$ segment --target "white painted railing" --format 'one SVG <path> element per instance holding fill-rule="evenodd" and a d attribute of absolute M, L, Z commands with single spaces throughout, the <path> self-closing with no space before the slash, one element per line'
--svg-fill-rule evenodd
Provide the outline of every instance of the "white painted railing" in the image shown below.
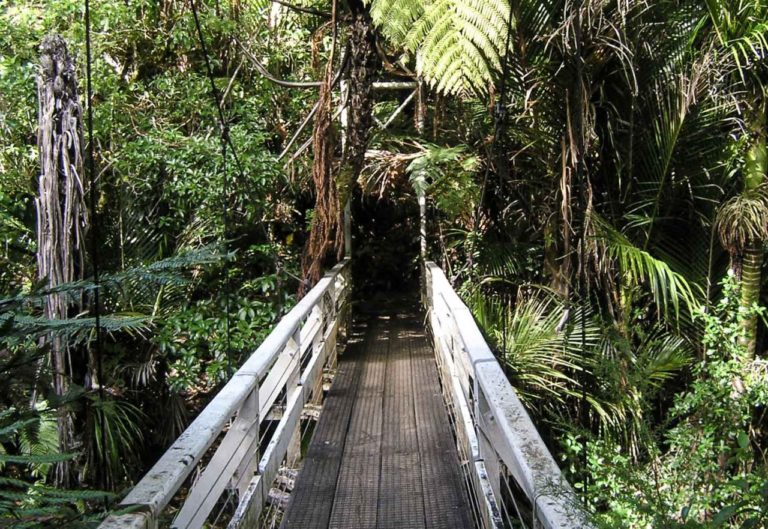
<path fill-rule="evenodd" d="M 486 528 L 500 528 L 505 526 L 505 520 L 516 514 L 521 518 L 531 517 L 532 526 L 553 529 L 590 527 L 580 502 L 562 474 L 477 326 L 471 313 L 455 292 L 440 267 L 427 261 L 424 272 L 424 301 L 435 343 L 436 355 L 444 392 L 454 418 L 460 454 L 466 466 L 465 471 L 478 524 Z M 522 491 L 524 498 L 515 498 L 517 487 Z M 510 486 L 509 477 L 515 481 L 516 487 Z"/>
<path fill-rule="evenodd" d="M 279 323 L 259 347 L 120 504 L 131 513 L 108 517 L 99 529 L 155 529 L 171 519 L 170 528 L 196 529 L 203 527 L 226 490 L 238 497 L 238 505 L 228 528 L 254 527 L 282 461 L 293 461 L 300 456 L 300 420 L 304 405 L 321 391 L 324 365 L 335 365 L 337 332 L 347 312 L 350 289 L 350 266 L 348 258 L 330 271 Z M 260 433 L 260 425 L 280 405 L 279 421 L 263 439 Z M 174 517 L 165 510 L 183 486 L 189 489 Z M 219 440 L 217 447 L 208 458 L 209 449 Z"/>

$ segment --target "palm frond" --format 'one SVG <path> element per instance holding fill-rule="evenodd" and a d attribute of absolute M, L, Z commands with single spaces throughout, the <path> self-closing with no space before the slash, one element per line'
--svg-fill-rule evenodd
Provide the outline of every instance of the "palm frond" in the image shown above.
<path fill-rule="evenodd" d="M 594 229 L 594 237 L 606 256 L 616 264 L 623 280 L 634 286 L 647 286 L 651 293 L 655 303 L 661 313 L 667 316 L 673 309 L 675 318 L 679 318 L 680 304 L 685 305 L 689 313 L 693 313 L 698 304 L 697 287 L 692 287 L 682 275 L 675 271 L 664 261 L 654 257 L 648 252 L 636 246 L 622 233 L 594 213 L 589 217 Z"/>
<path fill-rule="evenodd" d="M 470 307 L 501 356 L 500 360 L 507 367 L 510 380 L 525 400 L 532 401 L 543 395 L 561 402 L 575 393 L 580 384 L 573 378 L 573 374 L 585 369 L 586 350 L 596 347 L 600 339 L 600 330 L 588 316 L 584 322 L 585 335 L 582 343 L 581 327 L 584 311 L 580 308 L 571 309 L 569 319 L 569 329 L 577 329 L 573 332 L 560 329 L 563 320 L 564 308 L 554 295 L 542 289 L 535 289 L 533 294 L 527 296 L 519 295 L 514 308 L 507 301 L 491 297 L 477 289 L 468 300 Z"/>

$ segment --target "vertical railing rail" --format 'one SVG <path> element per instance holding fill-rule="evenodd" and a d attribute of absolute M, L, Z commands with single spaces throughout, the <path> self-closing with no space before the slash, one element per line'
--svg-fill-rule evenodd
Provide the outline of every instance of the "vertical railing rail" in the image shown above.
<path fill-rule="evenodd" d="M 542 527 L 548 529 L 591 528 L 581 502 L 565 479 L 485 340 L 469 310 L 455 292 L 440 268 L 431 261 L 425 264 L 425 302 L 444 393 L 453 415 L 460 454 L 466 462 L 465 472 L 478 525 L 487 528 L 508 527 L 512 518 L 522 521 L 524 527 Z"/>
<path fill-rule="evenodd" d="M 100 529 L 153 529 L 166 526 L 182 529 L 198 529 L 206 525 L 218 506 L 220 512 L 225 491 L 237 499 L 237 505 L 227 523 L 229 528 L 255 527 L 271 486 L 282 463 L 300 456 L 300 421 L 304 406 L 322 384 L 323 366 L 335 363 L 338 328 L 345 323 L 344 314 L 349 310 L 350 274 L 349 260 L 345 259 L 325 275 L 318 283 L 277 325 L 265 340 L 120 504 L 121 514 L 111 516 L 100 525 Z M 279 404 L 281 408 L 280 419 L 264 433 L 264 423 Z M 179 490 L 187 489 L 185 497 L 180 499 Z"/>

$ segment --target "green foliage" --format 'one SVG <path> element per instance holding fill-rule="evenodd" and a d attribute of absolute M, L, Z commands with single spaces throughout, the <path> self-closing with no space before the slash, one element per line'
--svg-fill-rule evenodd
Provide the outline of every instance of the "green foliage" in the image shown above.
<path fill-rule="evenodd" d="M 122 476 L 131 475 L 136 467 L 140 467 L 143 451 L 144 437 L 142 425 L 146 423 L 146 416 L 138 407 L 128 401 L 111 398 L 101 399 L 98 394 L 88 395 L 89 419 L 89 428 L 92 430 L 87 437 L 90 441 L 87 452 L 88 463 L 83 467 L 83 472 L 96 475 L 105 474 L 101 479 L 106 483 L 114 486 Z"/>
<path fill-rule="evenodd" d="M 654 302 L 664 315 L 668 317 L 671 308 L 675 317 L 679 317 L 681 303 L 692 313 L 697 308 L 698 304 L 694 289 L 682 275 L 674 271 L 666 261 L 655 258 L 646 251 L 637 247 L 622 234 L 597 216 L 592 214 L 591 221 L 594 226 L 596 242 L 602 246 L 607 259 L 614 260 L 622 280 L 629 288 L 646 284 L 653 296 Z"/>
<path fill-rule="evenodd" d="M 765 107 L 766 1 L 718 0 L 673 2 L 370 0 L 368 6 L 395 69 L 415 70 L 433 89 L 427 98 L 434 145 L 378 134 L 382 146 L 381 186 L 411 202 L 410 187 L 430 197 L 429 240 L 464 296 L 546 436 L 563 440 L 567 466 L 577 482 L 589 471 L 589 497 L 606 527 L 764 527 L 766 502 L 764 361 L 747 358 L 741 345 L 744 318 L 763 315 L 756 307 L 739 308 L 732 281 L 721 286 L 728 301 L 692 319 L 706 299 L 714 299 L 727 258 L 714 241 L 718 232 L 731 255 L 765 239 L 764 189 L 741 194 L 753 141 L 765 131 L 756 118 Z M 36 282 L 34 220 L 37 44 L 51 30 L 64 34 L 76 54 L 83 95 L 84 46 L 82 1 L 16 2 L 0 11 L 0 361 L 0 396 L 16 410 L 26 409 L 32 390 L 50 406 L 0 418 L 0 525 L 21 513 L 21 526 L 61 525 L 94 507 L 100 496 L 53 490 L 47 482 L 51 464 L 73 456 L 88 483 L 102 472 L 112 488 L 139 477 L 146 453 L 160 453 L 184 427 L 188 416 L 258 344 L 294 300 L 292 271 L 311 215 L 311 173 L 299 158 L 286 176 L 274 159 L 314 101 L 315 92 L 275 89 L 260 76 L 235 42 L 243 42 L 277 78 L 313 80 L 331 42 L 324 19 L 286 9 L 274 25 L 266 24 L 269 2 L 198 2 L 229 132 L 245 171 L 221 165 L 218 123 L 188 4 L 180 0 L 93 1 L 95 140 L 100 187 L 103 325 L 105 329 L 104 402 L 80 379 L 61 400 L 52 396 L 39 338 L 55 333 L 70 338 L 76 371 L 86 373 L 94 323 L 89 308 L 95 286 L 88 280 L 56 288 L 84 308 L 55 323 L 41 317 L 42 300 L 51 293 Z M 71 410 L 83 453 L 62 456 L 55 447 L 55 406 Z M 507 59 L 505 126 L 496 126 L 493 113 L 504 55 Z M 580 468 L 581 440 L 591 431 L 588 469 Z M 585 300 L 576 296 L 581 271 L 587 279 Z M 375 255 L 378 269 L 402 259 Z M 581 417 L 582 384 L 586 384 L 587 417 Z M 409 128 L 409 107 L 394 126 Z M 346 18 L 342 13 L 338 32 L 344 43 Z M 228 239 L 226 252 L 208 247 Z M 379 107 L 395 109 L 400 103 L 377 101 Z M 587 240 L 579 240 L 585 217 Z"/>
<path fill-rule="evenodd" d="M 168 383 L 172 391 L 210 390 L 226 380 L 242 361 L 266 336 L 279 315 L 271 303 L 250 299 L 245 296 L 234 296 L 232 301 L 235 305 L 229 308 L 233 314 L 228 337 L 224 299 L 202 300 L 168 317 L 153 338 L 161 353 L 168 359 L 170 368 Z"/>
<path fill-rule="evenodd" d="M 485 93 L 494 76 L 501 68 L 501 57 L 504 53 L 510 7 L 505 0 L 484 1 L 480 0 L 432 0 L 426 1 L 404 0 L 370 0 L 372 19 L 392 43 L 402 46 L 417 56 L 417 69 L 437 92 L 466 95 Z"/>
<path fill-rule="evenodd" d="M 480 199 L 479 190 L 472 182 L 479 163 L 478 157 L 471 155 L 467 155 L 465 146 L 443 147 L 426 143 L 422 154 L 411 161 L 406 170 L 409 175 L 411 184 L 418 193 L 424 193 L 432 197 L 438 209 L 450 218 L 455 218 L 471 216 L 474 212 Z"/>
<path fill-rule="evenodd" d="M 507 370 L 507 375 L 522 398 L 534 406 L 545 401 L 562 403 L 570 396 L 576 395 L 579 383 L 573 378 L 586 367 L 584 361 L 584 347 L 594 349 L 599 339 L 599 329 L 592 321 L 587 322 L 585 341 L 582 345 L 580 329 L 582 315 L 580 311 L 573 311 L 568 325 L 576 332 L 567 331 L 561 327 L 564 314 L 562 305 L 549 293 L 534 290 L 526 295 L 519 293 L 514 307 L 510 307 L 501 300 L 489 297 L 479 288 L 469 297 L 469 303 L 476 318 L 488 334 L 491 342 L 499 350 L 500 360 Z"/>
<path fill-rule="evenodd" d="M 699 311 L 705 326 L 703 357 L 692 366 L 693 379 L 688 389 L 676 395 L 668 417 L 669 428 L 646 438 L 646 454 L 639 465 L 619 444 L 607 439 L 598 439 L 589 446 L 590 497 L 595 498 L 600 508 L 599 522 L 606 527 L 762 527 L 768 520 L 768 472 L 760 450 L 760 441 L 765 434 L 764 425 L 756 418 L 768 403 L 768 383 L 764 377 L 765 361 L 752 359 L 740 341 L 744 333 L 743 320 L 753 314 L 763 316 L 766 310 L 756 306 L 747 311 L 739 310 L 738 286 L 732 276 L 723 280 L 721 301 L 709 311 Z M 578 450 L 572 441 L 567 452 L 574 457 Z"/>
<path fill-rule="evenodd" d="M 56 441 L 57 431 L 46 424 L 51 422 L 49 409 L 41 405 L 38 410 L 21 411 L 11 407 L 0 412 L 0 468 L 4 472 L 0 476 L 0 525 L 9 524 L 15 528 L 26 529 L 61 526 L 75 528 L 95 527 L 105 515 L 92 507 L 113 500 L 113 496 L 105 492 L 93 490 L 61 490 L 45 484 L 46 469 L 53 463 L 74 458 L 74 454 L 59 454 Z M 95 514 L 85 514 L 88 510 Z"/>

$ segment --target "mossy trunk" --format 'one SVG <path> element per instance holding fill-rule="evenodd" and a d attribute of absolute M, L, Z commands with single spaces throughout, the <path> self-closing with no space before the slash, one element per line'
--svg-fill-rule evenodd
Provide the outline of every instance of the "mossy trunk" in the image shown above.
<path fill-rule="evenodd" d="M 753 114 L 750 125 L 751 143 L 747 155 L 745 170 L 745 192 L 752 191 L 764 183 L 768 166 L 768 151 L 766 146 L 765 113 L 761 109 Z M 762 281 L 761 272 L 763 260 L 763 246 L 765 241 L 754 241 L 743 249 L 741 260 L 741 290 L 740 309 L 746 310 L 759 301 Z M 757 315 L 752 314 L 743 321 L 744 335 L 741 341 L 746 348 L 750 356 L 754 356 L 756 349 L 757 326 L 758 322 Z"/>
<path fill-rule="evenodd" d="M 363 168 L 372 120 L 373 100 L 372 90 L 374 78 L 379 69 L 379 59 L 377 54 L 374 27 L 367 9 L 361 0 L 354 0 L 349 2 L 351 17 L 349 32 L 350 59 L 348 83 L 348 109 L 345 136 L 344 162 L 337 183 L 341 205 L 346 203 Z"/>

